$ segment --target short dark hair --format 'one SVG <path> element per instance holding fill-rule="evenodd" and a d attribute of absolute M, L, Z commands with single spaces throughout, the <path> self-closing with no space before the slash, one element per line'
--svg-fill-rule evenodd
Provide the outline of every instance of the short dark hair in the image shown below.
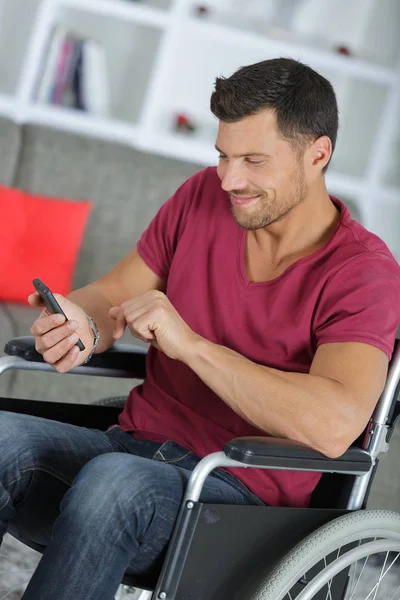
<path fill-rule="evenodd" d="M 306 143 L 324 135 L 330 138 L 332 145 L 332 154 L 335 147 L 338 128 L 338 107 L 334 89 L 328 80 L 305 64 L 290 58 L 276 58 L 240 68 L 228 78 L 218 77 L 215 83 L 215 90 L 212 94 L 210 105 L 212 113 L 219 119 L 225 122 L 234 122 L 270 107 L 276 114 L 279 134 L 294 147 L 300 150 L 304 148 Z M 327 170 L 328 162 L 323 171 Z"/>

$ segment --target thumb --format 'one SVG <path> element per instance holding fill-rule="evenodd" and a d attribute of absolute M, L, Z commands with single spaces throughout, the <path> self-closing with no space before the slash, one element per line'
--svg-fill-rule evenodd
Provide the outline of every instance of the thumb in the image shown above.
<path fill-rule="evenodd" d="M 28 302 L 31 306 L 36 307 L 42 307 L 45 305 L 44 304 L 40 296 L 37 292 L 33 293 L 28 296 Z"/>
<path fill-rule="evenodd" d="M 121 309 L 117 306 L 115 306 L 109 309 L 109 315 L 112 319 L 116 320 L 118 316 Z"/>
<path fill-rule="evenodd" d="M 112 307 L 109 312 L 110 317 L 116 321 L 114 329 L 113 336 L 116 339 L 120 338 L 123 334 L 125 330 L 126 326 L 126 322 L 123 311 L 120 307 Z"/>

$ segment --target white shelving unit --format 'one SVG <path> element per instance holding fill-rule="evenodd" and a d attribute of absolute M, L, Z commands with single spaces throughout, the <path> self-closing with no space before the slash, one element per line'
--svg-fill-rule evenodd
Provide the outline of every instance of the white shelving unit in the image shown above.
<path fill-rule="evenodd" d="M 209 110 L 209 101 L 216 75 L 228 76 L 240 66 L 279 56 L 289 56 L 304 61 L 327 77 L 336 89 L 340 110 L 341 126 L 336 150 L 326 179 L 332 194 L 357 204 L 363 223 L 383 238 L 400 259 L 400 38 L 398 34 L 400 19 L 400 2 L 396 0 L 234 0 L 144 0 L 136 2 L 127 0 L 0 0 L 0 53 L 8 58 L 0 63 L 0 114 L 21 123 L 35 123 L 130 144 L 139 149 L 205 165 L 218 162 L 214 146 L 217 122 Z M 98 41 L 105 50 L 111 98 L 111 116 L 101 117 L 36 101 L 36 87 L 52 30 L 56 24 L 63 24 L 70 32 Z M 177 134 L 173 128 L 173 117 L 180 112 L 188 113 L 197 125 L 196 132 L 189 135 Z M 352 56 L 346 56 L 335 51 L 339 45 L 349 48 Z M 209 6 L 209 12 L 201 17 L 196 10 L 200 4 Z M 291 5 L 295 10 L 291 13 L 283 11 Z"/>

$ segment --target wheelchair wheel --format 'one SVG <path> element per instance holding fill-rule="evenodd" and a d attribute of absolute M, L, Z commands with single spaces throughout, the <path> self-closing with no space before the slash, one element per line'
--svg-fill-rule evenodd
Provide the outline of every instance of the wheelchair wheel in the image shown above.
<path fill-rule="evenodd" d="M 250 600 L 400 600 L 400 514 L 388 511 L 371 510 L 351 513 L 332 521 L 311 534 L 296 546 L 278 562 L 259 585 Z"/>

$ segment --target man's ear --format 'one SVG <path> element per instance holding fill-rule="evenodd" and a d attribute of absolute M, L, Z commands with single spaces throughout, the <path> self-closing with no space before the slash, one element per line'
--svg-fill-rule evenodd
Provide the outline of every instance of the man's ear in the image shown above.
<path fill-rule="evenodd" d="M 332 154 L 332 144 L 330 138 L 327 136 L 321 136 L 315 140 L 309 149 L 310 163 L 312 167 L 318 167 L 322 171 L 324 167 L 328 164 Z"/>

